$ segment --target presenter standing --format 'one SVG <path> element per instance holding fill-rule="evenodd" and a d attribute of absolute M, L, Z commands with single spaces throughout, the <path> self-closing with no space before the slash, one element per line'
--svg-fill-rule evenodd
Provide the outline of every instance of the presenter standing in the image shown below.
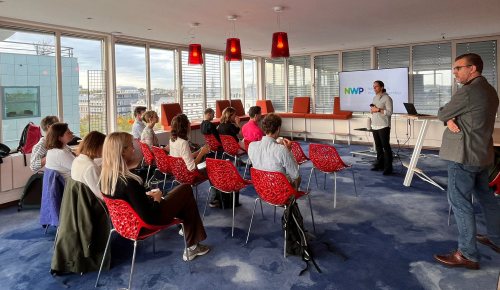
<path fill-rule="evenodd" d="M 391 116 L 393 112 L 393 99 L 387 94 L 382 81 L 378 80 L 373 83 L 373 88 L 376 95 L 374 96 L 371 106 L 371 124 L 377 155 L 377 159 L 371 171 L 383 170 L 383 175 L 391 175 L 393 170 L 392 163 L 393 159 L 391 147 L 390 146 Z"/>

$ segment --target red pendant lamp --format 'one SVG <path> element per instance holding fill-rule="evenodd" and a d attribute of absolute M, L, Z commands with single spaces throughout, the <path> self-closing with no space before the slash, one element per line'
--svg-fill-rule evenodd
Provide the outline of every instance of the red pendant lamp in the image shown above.
<path fill-rule="evenodd" d="M 228 38 L 226 42 L 226 47 L 225 60 L 228 61 L 241 61 L 242 59 L 240 40 L 239 38 L 234 37 L 232 38 Z M 234 36 L 236 34 L 235 29 L 235 21 L 237 20 L 237 16 L 235 15 L 231 15 L 227 17 L 228 20 L 233 21 L 233 32 Z"/>
<path fill-rule="evenodd" d="M 271 56 L 272 58 L 289 57 L 290 55 L 289 51 L 289 47 L 287 33 L 285 32 L 276 32 L 274 33 L 273 34 L 272 43 Z M 277 19 L 278 25 L 279 27 L 280 23 L 279 13 L 283 11 L 284 8 L 281 6 L 277 6 L 273 8 L 274 10 L 277 14 Z"/>
<path fill-rule="evenodd" d="M 203 55 L 201 47 L 201 44 L 189 44 L 188 57 L 188 65 L 201 65 L 204 63 L 203 60 Z M 196 22 L 192 23 L 191 24 L 191 28 L 192 28 L 190 32 L 192 35 L 193 40 L 194 38 L 194 32 L 195 28 L 199 26 L 200 24 Z"/>

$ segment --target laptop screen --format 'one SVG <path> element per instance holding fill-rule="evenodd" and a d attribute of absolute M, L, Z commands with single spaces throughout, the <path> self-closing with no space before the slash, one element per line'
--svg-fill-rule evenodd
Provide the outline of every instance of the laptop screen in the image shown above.
<path fill-rule="evenodd" d="M 418 114 L 415 107 L 413 103 L 403 103 L 408 114 L 411 115 L 418 115 Z"/>

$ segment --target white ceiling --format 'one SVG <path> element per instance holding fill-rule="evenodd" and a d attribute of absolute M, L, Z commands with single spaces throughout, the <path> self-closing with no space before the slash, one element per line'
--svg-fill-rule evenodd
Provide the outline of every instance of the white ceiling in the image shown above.
<path fill-rule="evenodd" d="M 221 50 L 225 49 L 225 40 L 232 32 L 232 22 L 227 20 L 227 15 L 239 15 L 236 25 L 236 32 L 241 41 L 243 54 L 269 56 L 270 52 L 272 32 L 278 31 L 277 17 L 272 8 L 278 5 L 284 6 L 285 10 L 280 14 L 281 30 L 288 32 L 291 54 L 362 48 L 395 44 L 422 42 L 440 40 L 443 36 L 447 39 L 500 34 L 500 0 L 353 0 L 345 1 L 323 0 L 208 0 L 202 1 L 188 0 L 0 0 L 0 16 L 4 17 L 110 33 L 118 31 L 124 35 L 181 44 L 190 43 L 190 23 L 195 22 L 201 23 L 195 31 L 196 41 L 201 43 L 203 47 Z"/>

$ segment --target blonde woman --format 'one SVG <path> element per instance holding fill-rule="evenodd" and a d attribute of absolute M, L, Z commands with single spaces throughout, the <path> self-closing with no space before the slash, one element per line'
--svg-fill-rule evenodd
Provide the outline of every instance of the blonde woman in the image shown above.
<path fill-rule="evenodd" d="M 146 125 L 141 135 L 141 142 L 145 143 L 146 144 L 151 148 L 153 146 L 159 146 L 159 142 L 153 128 L 159 121 L 159 117 L 158 115 L 155 111 L 151 110 L 150 111 L 146 111 L 143 115 L 143 119 L 146 124 Z M 168 147 L 164 147 L 163 149 L 168 152 Z"/>
<path fill-rule="evenodd" d="M 115 132 L 106 137 L 103 149 L 102 168 L 100 180 L 100 184 L 102 193 L 111 198 L 126 200 L 131 206 L 144 221 L 151 224 L 169 224 L 175 216 L 176 217 L 184 220 L 185 234 L 188 247 L 188 252 L 183 254 L 183 259 L 186 261 L 205 254 L 210 250 L 207 246 L 200 244 L 202 240 L 206 239 L 206 235 L 190 185 L 181 185 L 170 191 L 165 199 L 162 198 L 162 191 L 156 190 L 147 192 L 140 177 L 130 172 L 130 166 L 135 165 L 135 158 L 132 135 L 125 132 Z"/>

